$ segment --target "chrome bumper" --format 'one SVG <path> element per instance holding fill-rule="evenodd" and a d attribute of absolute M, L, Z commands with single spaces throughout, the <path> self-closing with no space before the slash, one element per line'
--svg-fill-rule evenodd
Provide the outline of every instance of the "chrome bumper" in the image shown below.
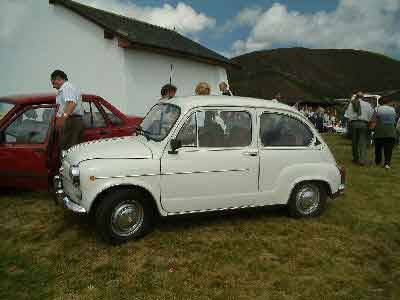
<path fill-rule="evenodd" d="M 341 184 L 339 187 L 337 192 L 330 197 L 333 199 L 335 199 L 343 195 L 344 195 L 346 187 L 345 184 Z"/>
<path fill-rule="evenodd" d="M 64 197 L 63 202 L 64 202 L 64 206 L 75 213 L 81 214 L 85 214 L 87 213 L 86 209 L 75 203 L 71 201 L 68 197 Z"/>
<path fill-rule="evenodd" d="M 75 213 L 81 214 L 85 214 L 87 213 L 86 209 L 70 200 L 68 196 L 64 193 L 62 180 L 60 176 L 55 176 L 53 180 L 56 202 L 58 204 L 63 203 L 66 208 L 74 212 Z"/>
<path fill-rule="evenodd" d="M 65 195 L 64 194 L 62 181 L 60 176 L 56 175 L 58 176 L 54 176 L 53 180 L 53 184 L 55 196 L 55 200 L 57 204 L 63 203 L 62 202 L 63 200 Z"/>

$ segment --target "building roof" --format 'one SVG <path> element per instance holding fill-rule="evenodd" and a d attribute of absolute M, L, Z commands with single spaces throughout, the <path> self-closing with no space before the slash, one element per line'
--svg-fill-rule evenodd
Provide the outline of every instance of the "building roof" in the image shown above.
<path fill-rule="evenodd" d="M 240 107 L 263 108 L 272 109 L 283 110 L 295 113 L 299 113 L 297 110 L 287 105 L 277 101 L 260 99 L 246 97 L 230 96 L 217 96 L 212 95 L 208 96 L 195 96 L 179 97 L 175 97 L 169 100 L 162 102 L 174 104 L 180 106 L 184 111 L 188 111 L 190 109 L 198 107 L 233 107 L 237 106 Z"/>
<path fill-rule="evenodd" d="M 69 0 L 49 0 L 50 4 L 60 5 L 95 23 L 111 34 L 124 39 L 128 42 L 127 48 L 137 48 L 156 51 L 173 56 L 185 57 L 190 59 L 197 60 L 213 64 L 227 66 L 237 66 L 227 58 L 174 31 L 131 18 L 120 15 L 88 6 Z"/>

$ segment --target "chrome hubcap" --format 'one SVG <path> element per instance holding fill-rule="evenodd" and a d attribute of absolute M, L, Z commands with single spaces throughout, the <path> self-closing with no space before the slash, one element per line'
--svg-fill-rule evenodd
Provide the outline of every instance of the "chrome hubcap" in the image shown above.
<path fill-rule="evenodd" d="M 128 236 L 134 234 L 142 225 L 144 217 L 144 213 L 142 205 L 136 201 L 128 201 L 123 203 L 122 203 L 115 208 L 111 217 L 111 226 L 113 231 L 117 234 L 121 236 Z"/>
<path fill-rule="evenodd" d="M 296 198 L 296 206 L 299 212 L 303 214 L 303 215 L 307 215 L 312 214 L 316 209 L 317 211 L 320 201 L 320 195 L 318 187 L 315 186 L 310 184 L 311 185 L 306 185 L 301 188 L 297 193 Z"/>

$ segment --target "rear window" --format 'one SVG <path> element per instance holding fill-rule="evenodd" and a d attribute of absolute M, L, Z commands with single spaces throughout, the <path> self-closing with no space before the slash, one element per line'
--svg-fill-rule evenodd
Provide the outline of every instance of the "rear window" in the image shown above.
<path fill-rule="evenodd" d="M 0 122 L 6 114 L 13 109 L 14 105 L 9 103 L 4 102 L 0 102 Z"/>

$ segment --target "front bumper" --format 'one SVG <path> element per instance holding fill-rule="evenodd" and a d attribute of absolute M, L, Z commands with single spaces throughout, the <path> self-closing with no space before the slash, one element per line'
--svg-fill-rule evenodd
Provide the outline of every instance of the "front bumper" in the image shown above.
<path fill-rule="evenodd" d="M 75 213 L 82 214 L 86 214 L 87 212 L 85 208 L 74 202 L 69 198 L 66 194 L 63 189 L 63 182 L 61 177 L 59 176 L 55 176 L 53 180 L 56 202 L 58 204 L 63 203 L 66 208 L 74 212 Z"/>
<path fill-rule="evenodd" d="M 344 195 L 346 187 L 345 184 L 341 184 L 339 187 L 337 192 L 333 194 L 332 194 L 331 198 L 334 199 L 335 199 L 343 195 Z"/>

